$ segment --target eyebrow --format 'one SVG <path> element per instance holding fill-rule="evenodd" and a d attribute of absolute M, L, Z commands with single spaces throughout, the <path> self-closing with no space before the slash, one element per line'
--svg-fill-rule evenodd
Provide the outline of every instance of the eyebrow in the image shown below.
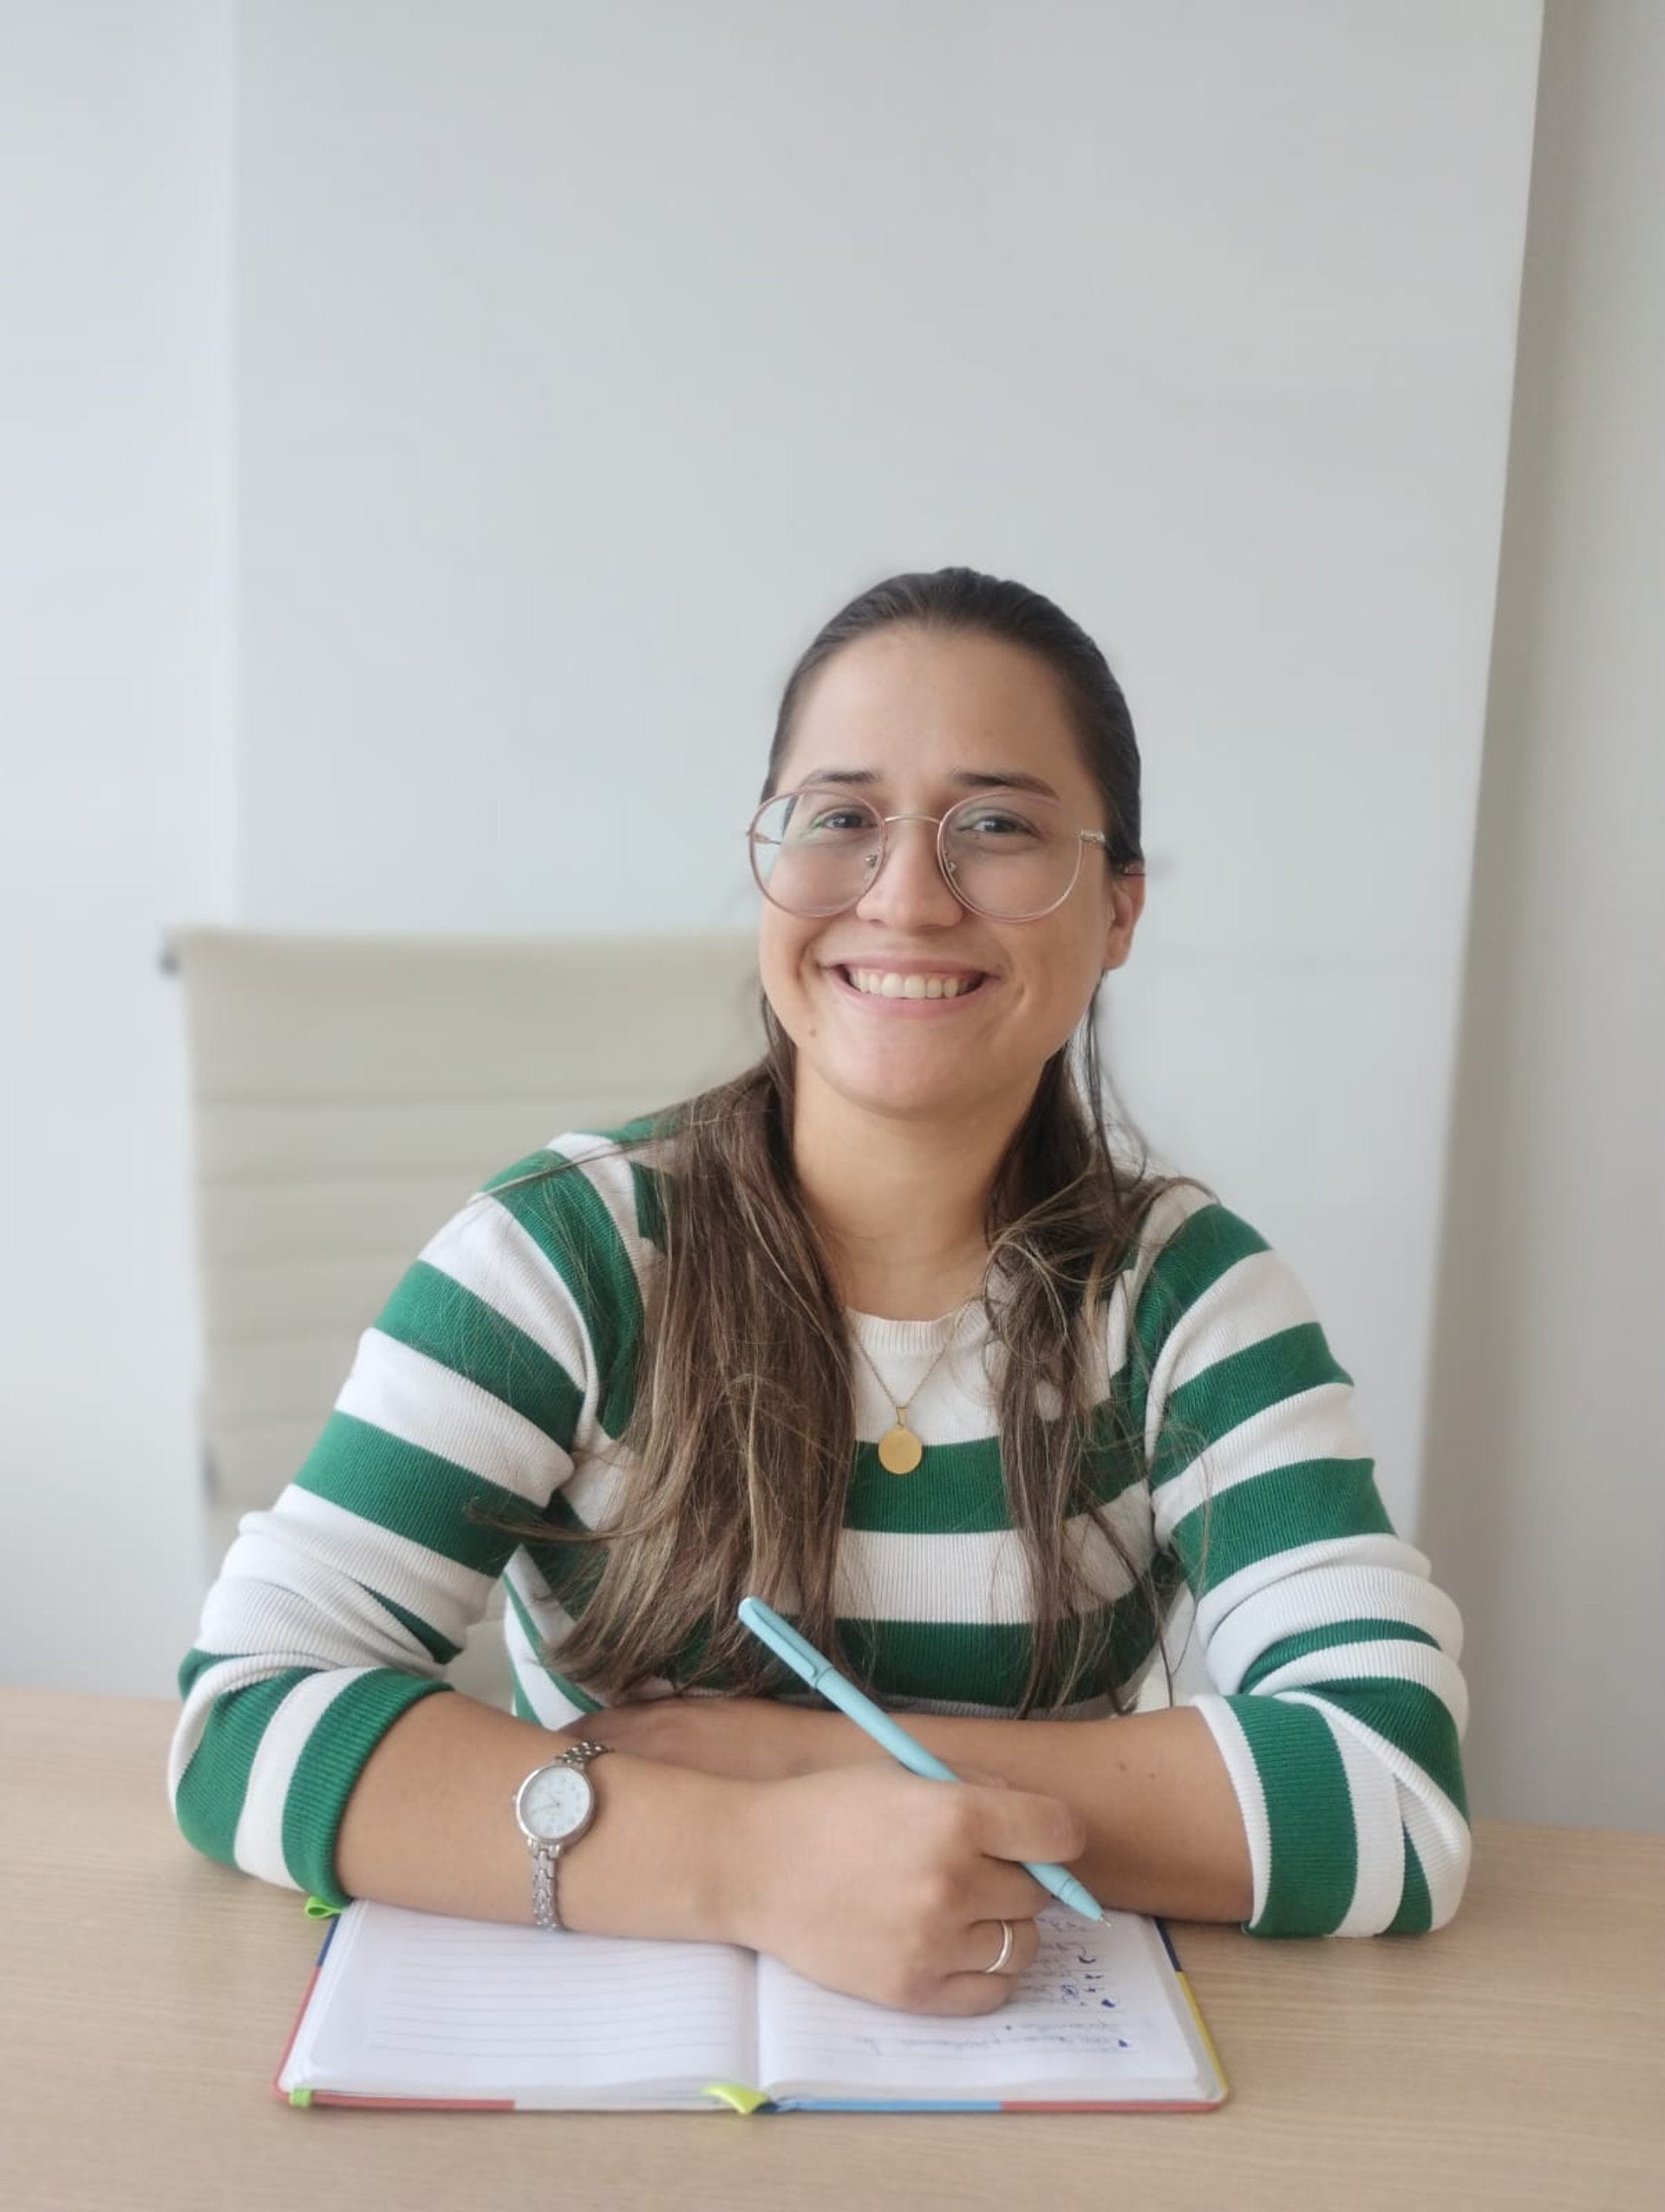
<path fill-rule="evenodd" d="M 1026 792 L 1058 799 L 1057 791 L 1043 780 L 1029 773 L 1014 769 L 991 772 L 959 769 L 950 772 L 947 780 L 950 784 L 967 790 L 1007 789 Z M 802 778 L 803 786 L 818 786 L 874 788 L 885 780 L 878 772 L 828 767 L 817 769 Z"/>

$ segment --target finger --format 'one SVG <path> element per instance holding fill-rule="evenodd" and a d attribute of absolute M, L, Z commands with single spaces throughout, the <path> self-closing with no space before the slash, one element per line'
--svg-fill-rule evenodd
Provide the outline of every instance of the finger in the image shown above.
<path fill-rule="evenodd" d="M 958 1780 L 983 1787 L 1006 1791 L 1009 1786 L 1004 1778 L 987 1771 L 970 1766 L 962 1766 L 956 1769 Z"/>
<path fill-rule="evenodd" d="M 1041 1935 L 1035 1920 L 996 1918 L 974 1922 L 966 1932 L 962 1971 L 976 1973 L 987 1978 L 1018 1979 L 1037 1956 Z M 995 1963 L 1005 1950 L 1005 1957 L 997 1967 Z M 1010 1931 L 1010 1945 L 1005 1941 L 1009 1928 Z"/>
<path fill-rule="evenodd" d="M 991 2013 L 1009 2003 L 1021 1984 L 1017 1977 L 1006 1971 L 991 1974 L 976 1969 L 948 1974 L 936 1985 L 928 2000 L 918 2008 L 947 2016 L 969 2017 Z M 980 1935 L 986 1932 L 981 1926 L 977 1931 Z"/>
<path fill-rule="evenodd" d="M 967 1902 L 970 1911 L 991 1922 L 997 1918 L 1030 1921 L 1055 1902 L 1050 1893 L 1022 1866 L 1002 1859 L 988 1858 L 970 1886 Z"/>
<path fill-rule="evenodd" d="M 1089 1838 L 1083 1816 L 1061 1798 L 1013 1788 L 965 1785 L 976 1846 L 989 1856 L 1009 1860 L 1067 1863 L 1084 1853 Z"/>

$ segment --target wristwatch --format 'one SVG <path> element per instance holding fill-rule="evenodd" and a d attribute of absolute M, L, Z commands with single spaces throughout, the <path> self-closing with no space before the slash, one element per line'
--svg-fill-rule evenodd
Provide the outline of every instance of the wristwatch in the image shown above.
<path fill-rule="evenodd" d="M 596 1817 L 596 1791 L 585 1769 L 611 1746 L 590 1739 L 581 1739 L 557 1759 L 535 1769 L 519 1785 L 513 1798 L 516 1818 L 527 1843 L 532 1860 L 533 1922 L 541 1929 L 565 1930 L 558 1903 L 558 1869 L 561 1855 L 587 1832 Z"/>

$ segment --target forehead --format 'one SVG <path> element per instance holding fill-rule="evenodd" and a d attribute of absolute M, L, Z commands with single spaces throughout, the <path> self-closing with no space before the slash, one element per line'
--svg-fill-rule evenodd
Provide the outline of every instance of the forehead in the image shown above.
<path fill-rule="evenodd" d="M 946 774 L 955 769 L 1010 769 L 1043 777 L 1063 794 L 1093 791 L 1059 680 L 1046 661 L 1009 643 L 976 633 L 942 633 L 897 624 L 844 648 L 817 672 L 799 707 L 793 736 L 781 765 L 781 782 L 832 767 Z"/>

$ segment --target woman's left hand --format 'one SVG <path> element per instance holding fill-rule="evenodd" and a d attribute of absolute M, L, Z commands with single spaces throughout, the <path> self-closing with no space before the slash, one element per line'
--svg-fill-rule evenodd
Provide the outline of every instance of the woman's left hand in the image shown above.
<path fill-rule="evenodd" d="M 767 1699 L 706 1698 L 667 1697 L 628 1703 L 597 1711 L 558 1732 L 571 1741 L 585 1736 L 634 1754 L 719 1776 L 754 1781 L 784 1780 L 836 1766 L 864 1763 L 884 1755 L 859 1729 L 836 1713 L 801 1709 Z"/>

